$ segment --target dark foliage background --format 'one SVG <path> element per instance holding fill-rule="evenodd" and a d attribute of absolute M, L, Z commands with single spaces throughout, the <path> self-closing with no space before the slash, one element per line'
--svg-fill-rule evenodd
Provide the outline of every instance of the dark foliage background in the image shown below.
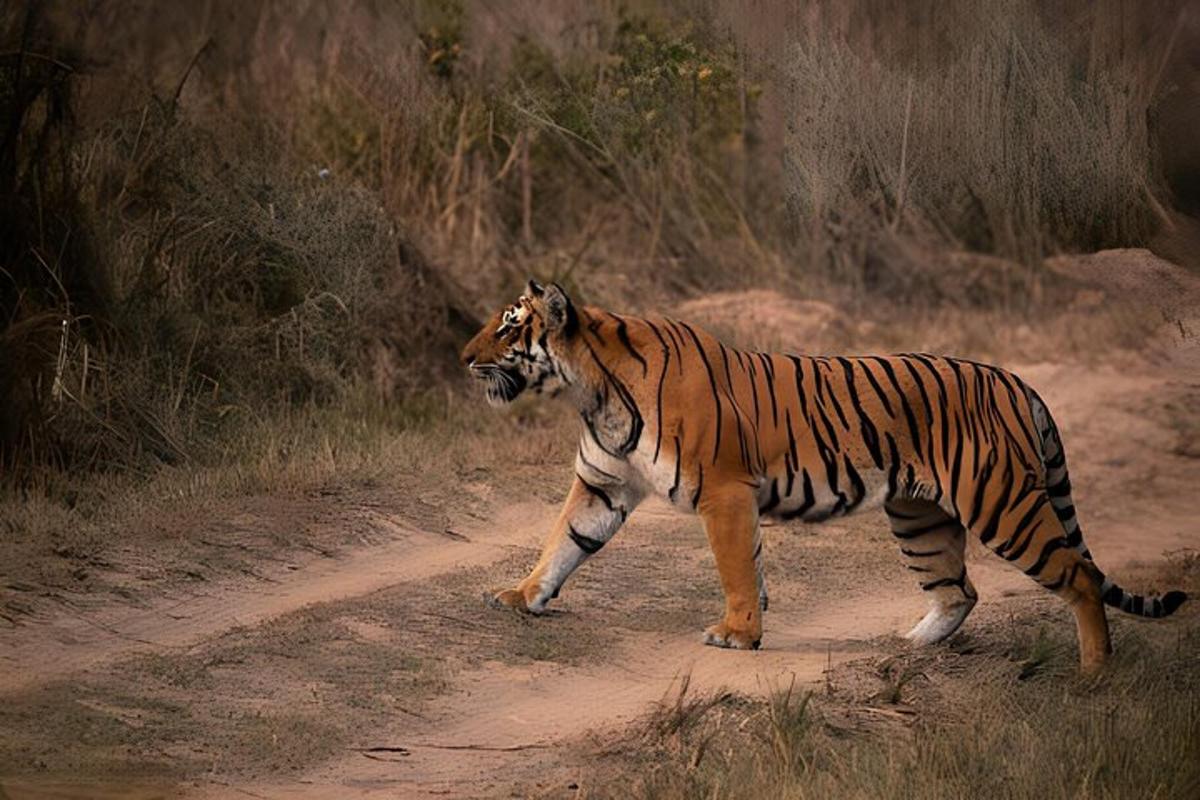
<path fill-rule="evenodd" d="M 833 296 L 865 317 L 890 307 L 1003 304 L 1015 313 L 1035 313 L 1048 254 L 1137 244 L 1194 267 L 1200 199 L 1195 109 L 1200 107 L 1200 20 L 1184 3 L 1054 2 L 763 2 L 748 9 L 697 0 L 616 3 L 318 2 L 62 2 L 8 4 L 0 21 L 0 462 L 18 482 L 41 467 L 144 472 L 163 464 L 225 460 L 247 426 L 289 409 L 404 402 L 454 385 L 454 352 L 480 316 L 533 274 L 560 281 L 594 301 L 638 309 L 721 288 L 770 285 L 803 296 Z M 985 268 L 963 253 L 994 255 Z"/>

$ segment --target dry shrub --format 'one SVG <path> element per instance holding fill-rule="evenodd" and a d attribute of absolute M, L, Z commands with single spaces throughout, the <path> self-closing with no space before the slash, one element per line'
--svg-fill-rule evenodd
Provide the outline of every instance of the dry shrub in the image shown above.
<path fill-rule="evenodd" d="M 1071 6 L 1059 14 L 1022 0 L 1001 3 L 971 2 L 946 6 L 866 1 L 839 8 L 816 3 L 787 60 L 787 169 L 800 246 L 812 266 L 863 289 L 937 294 L 940 272 L 954 269 L 940 253 L 949 246 L 996 254 L 1033 267 L 1055 250 L 1097 249 L 1147 240 L 1160 220 L 1163 192 L 1148 119 L 1170 47 L 1170 29 L 1148 32 L 1138 48 L 1118 38 L 1125 28 L 1109 25 L 1112 9 Z M 1157 19 L 1174 22 L 1170 9 L 1159 9 Z"/>
<path fill-rule="evenodd" d="M 374 31 L 360 26 L 339 26 L 316 80 L 301 91 L 308 104 L 285 124 L 290 141 L 307 160 L 353 176 L 379 193 L 385 204 L 457 278 L 478 308 L 492 306 L 530 273 L 587 285 L 614 303 L 635 295 L 638 287 L 679 288 L 738 281 L 737 270 L 770 266 L 758 241 L 764 227 L 753 221 L 752 205 L 766 199 L 753 181 L 772 172 L 751 167 L 758 87 L 742 73 L 733 37 L 708 15 L 676 14 L 650 3 L 621 9 L 583 4 L 444 5 L 435 10 L 418 2 L 401 44 L 382 47 Z"/>
<path fill-rule="evenodd" d="M 975 653 L 958 657 L 905 655 L 899 657 L 933 674 L 932 687 L 901 715 L 878 699 L 820 698 L 785 688 L 717 716 L 712 710 L 690 721 L 675 747 L 625 753 L 623 762 L 606 761 L 590 787 L 589 796 L 652 798 L 884 798 L 907 797 L 1114 798 L 1144 796 L 1189 799 L 1200 785 L 1200 706 L 1195 699 L 1200 675 L 1194 655 L 1198 631 L 1193 621 L 1173 640 L 1169 634 L 1128 642 L 1100 681 L 1074 678 L 1074 647 L 1060 635 L 1026 632 L 1028 641 L 1012 653 Z M 875 664 L 865 662 L 841 670 L 873 671 Z"/>
<path fill-rule="evenodd" d="M 1 14 L 4 117 L 12 121 L 0 152 L 3 267 L 8 274 L 0 348 L 14 368 L 0 380 L 6 450 L 43 451 L 71 439 L 90 462 L 121 462 L 132 452 L 178 461 L 201 448 L 231 415 L 269 415 L 282 404 L 331 402 L 371 380 L 401 397 L 440 379 L 474 312 L 494 308 L 531 274 L 562 281 L 598 304 L 660 308 L 687 294 L 770 283 L 866 311 L 881 300 L 1020 307 L 1041 288 L 1040 258 L 1052 250 L 1141 243 L 1165 216 L 1152 119 L 1185 38 L 1174 1 L 1143 15 L 1112 3 L 907 3 L 890 0 L 725 6 L 705 0 L 647 0 L 630 4 L 403 2 L 96 5 L 49 0 Z M 995 253 L 1000 270 L 952 254 L 965 250 Z"/>
<path fill-rule="evenodd" d="M 18 134 L 9 154 L 22 170 L 40 175 L 56 164 L 55 178 L 10 183 L 5 200 L 26 210 L 26 219 L 54 219 L 57 229 L 9 226 L 5 239 L 15 267 L 6 271 L 19 290 L 5 309 L 7 323 L 0 342 L 7 363 L 4 398 L 13 411 L 4 443 L 5 460 L 108 467 L 176 463 L 205 453 L 226 421 L 293 404 L 334 402 L 372 382 L 385 395 L 410 391 L 436 376 L 444 379 L 459 337 L 473 326 L 457 309 L 453 291 L 390 220 L 373 194 L 342 180 L 299 167 L 280 156 L 270 133 L 252 128 L 215 135 L 187 118 L 175 103 L 153 100 L 134 113 L 114 117 L 92 134 L 81 137 L 64 96 L 62 114 L 42 119 L 36 107 L 18 109 Z M 46 140 L 66 143 L 59 162 L 42 157 Z"/>

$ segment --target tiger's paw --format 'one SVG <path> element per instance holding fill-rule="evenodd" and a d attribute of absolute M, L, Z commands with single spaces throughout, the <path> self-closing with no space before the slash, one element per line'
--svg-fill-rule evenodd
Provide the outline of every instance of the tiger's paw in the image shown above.
<path fill-rule="evenodd" d="M 536 613 L 529 606 L 523 591 L 516 589 L 507 589 L 485 598 L 490 607 L 500 609 L 510 609 L 525 613 Z"/>
<path fill-rule="evenodd" d="M 749 630 L 734 630 L 723 621 L 706 629 L 703 635 L 704 644 L 716 647 L 749 650 L 759 649 L 761 642 L 761 630 L 756 634 Z"/>

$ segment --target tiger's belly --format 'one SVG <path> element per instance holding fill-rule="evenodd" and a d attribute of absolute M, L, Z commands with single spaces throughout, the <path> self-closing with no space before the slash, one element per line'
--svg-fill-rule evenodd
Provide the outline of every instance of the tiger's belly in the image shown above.
<path fill-rule="evenodd" d="M 814 469 L 802 466 L 794 468 L 788 463 L 775 465 L 761 481 L 758 496 L 759 514 L 785 519 L 798 519 L 808 522 L 819 522 L 835 516 L 843 516 L 863 510 L 877 508 L 886 500 L 888 492 L 888 477 L 886 472 L 878 469 L 857 467 L 845 459 L 840 463 L 824 464 Z"/>
<path fill-rule="evenodd" d="M 815 522 L 880 506 L 888 496 L 887 472 L 870 467 L 855 466 L 844 460 L 836 469 L 823 464 L 815 468 L 799 467 L 792 469 L 790 464 L 783 462 L 770 466 L 765 474 L 729 477 L 710 465 L 680 463 L 674 456 L 674 449 L 664 449 L 656 460 L 652 453 L 634 452 L 629 458 L 625 469 L 639 476 L 647 493 L 658 495 L 681 510 L 695 511 L 703 494 L 725 481 L 736 480 L 754 484 L 760 514 L 769 516 Z"/>

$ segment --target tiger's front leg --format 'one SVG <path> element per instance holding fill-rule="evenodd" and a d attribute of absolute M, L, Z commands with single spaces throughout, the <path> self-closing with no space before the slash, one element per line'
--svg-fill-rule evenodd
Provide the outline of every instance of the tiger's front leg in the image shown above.
<path fill-rule="evenodd" d="M 758 511 L 754 495 L 740 483 L 722 492 L 712 491 L 702 498 L 699 510 L 716 562 L 725 599 L 724 617 L 704 632 L 704 644 L 727 648 L 758 649 L 762 633 L 762 608 L 765 604 L 760 598 L 759 574 L 756 565 L 756 534 Z"/>
<path fill-rule="evenodd" d="M 562 585 L 574 570 L 589 557 L 597 552 L 612 538 L 642 497 L 628 484 L 591 484 L 577 474 L 562 510 L 544 546 L 539 560 L 527 577 L 514 588 L 501 591 L 494 596 L 492 603 L 536 614 L 543 611 L 547 602 L 557 596 Z"/>

